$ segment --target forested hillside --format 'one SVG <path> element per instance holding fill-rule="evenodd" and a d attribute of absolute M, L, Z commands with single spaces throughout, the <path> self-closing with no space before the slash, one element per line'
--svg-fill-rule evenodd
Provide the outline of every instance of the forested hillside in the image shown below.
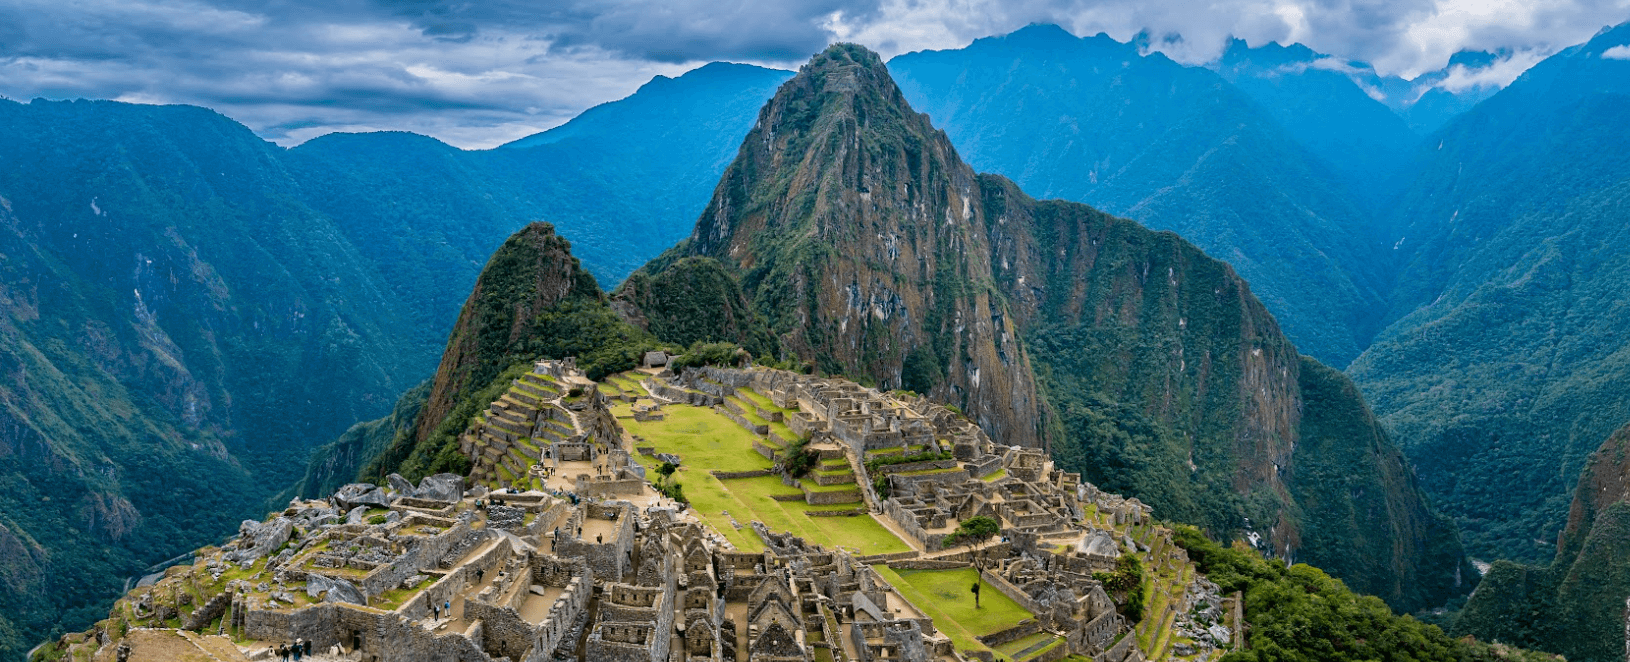
<path fill-rule="evenodd" d="M 1630 316 L 1630 229 L 1630 134 L 1630 61 L 1602 57 L 1608 49 L 1630 43 L 1630 25 L 1623 25 L 1540 63 L 1505 90 L 1447 126 L 1418 151 L 1410 166 L 1413 182 L 1392 218 L 1403 263 L 1392 297 L 1392 323 L 1350 371 L 1414 461 L 1433 500 L 1460 521 L 1474 554 L 1486 558 L 1549 559 L 1585 456 L 1630 417 L 1630 350 L 1621 340 Z"/>
<path fill-rule="evenodd" d="M 767 104 L 689 239 L 629 281 L 661 280 L 679 255 L 713 258 L 730 271 L 778 340 L 782 356 L 876 383 L 881 388 L 914 390 L 959 407 L 1003 443 L 1050 444 L 1056 459 L 1088 480 L 1151 502 L 1162 516 L 1202 525 L 1220 536 L 1253 536 L 1267 552 L 1329 566 L 1350 582 L 1405 609 L 1436 605 L 1472 586 L 1453 525 L 1428 507 L 1401 456 L 1345 376 L 1299 354 L 1235 271 L 1172 233 L 1159 233 L 1077 203 L 1033 200 L 1005 178 L 975 174 L 924 115 L 914 113 L 872 52 L 841 44 L 815 58 Z"/>
<path fill-rule="evenodd" d="M 388 413 L 403 391 L 431 374 L 464 295 L 495 248 L 529 221 L 548 218 L 591 245 L 595 269 L 613 283 L 684 234 L 758 107 L 790 73 L 721 63 L 676 79 L 660 78 L 626 101 L 609 104 L 524 146 L 481 152 L 462 151 L 421 135 L 391 133 L 326 135 L 289 151 L 261 140 L 242 125 L 202 108 L 97 102 L 0 102 L 0 370 L 0 480 L 9 487 L 0 501 L 0 548 L 14 552 L 0 555 L 0 658 L 9 661 L 54 630 L 83 628 L 128 579 L 153 564 L 223 537 L 303 480 L 307 491 L 354 478 L 360 463 L 394 440 L 393 424 L 361 425 L 307 468 L 306 454 L 356 423 Z M 424 395 L 409 394 L 395 419 L 413 418 Z"/>
<path fill-rule="evenodd" d="M 1157 52 L 1142 54 L 1136 44 L 1117 42 L 1107 36 L 1077 38 L 1055 26 L 1033 26 L 1009 35 L 979 39 L 965 49 L 911 53 L 891 59 L 889 66 L 912 105 L 932 117 L 973 167 L 1009 177 L 1034 196 L 1080 201 L 1159 230 L 1171 230 L 1235 268 L 1285 327 L 1286 333 L 1304 352 L 1342 367 L 1366 347 L 1384 309 L 1385 245 L 1369 232 L 1373 219 L 1364 213 L 1337 170 L 1295 139 L 1264 107 L 1212 70 L 1180 65 Z M 1322 127 L 1342 121 L 1287 109 Z"/>

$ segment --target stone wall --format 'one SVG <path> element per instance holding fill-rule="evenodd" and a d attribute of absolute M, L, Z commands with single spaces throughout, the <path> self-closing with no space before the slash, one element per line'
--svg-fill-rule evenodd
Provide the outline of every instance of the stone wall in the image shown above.
<path fill-rule="evenodd" d="M 1041 632 L 1040 622 L 1035 619 L 1025 619 L 1015 626 L 987 635 L 978 637 L 979 641 L 989 647 L 995 647 Z"/>
<path fill-rule="evenodd" d="M 806 503 L 813 505 L 830 505 L 857 502 L 862 498 L 858 490 L 822 491 L 810 491 L 806 489 L 804 498 Z"/>
<path fill-rule="evenodd" d="M 437 567 L 441 558 L 462 542 L 473 539 L 478 544 L 494 535 L 488 531 L 472 531 L 467 523 L 459 522 L 439 534 L 420 541 L 400 557 L 391 563 L 373 570 L 358 583 L 358 587 L 367 597 L 371 598 L 401 586 L 404 581 L 426 569 Z"/>
<path fill-rule="evenodd" d="M 476 571 L 494 572 L 497 567 L 513 553 L 508 542 L 500 542 L 479 556 L 456 568 L 434 583 L 397 610 L 411 618 L 425 619 L 431 615 L 430 605 L 439 605 L 452 600 L 456 595 L 472 584 Z M 478 544 L 482 544 L 496 534 L 483 530 L 472 533 L 484 534 Z"/>
<path fill-rule="evenodd" d="M 1040 613 L 1046 611 L 1039 605 L 1025 592 L 1002 577 L 988 570 L 982 570 L 980 574 L 982 579 L 1031 613 Z"/>
<path fill-rule="evenodd" d="M 929 470 L 950 469 L 958 467 L 960 463 L 954 459 L 932 460 L 879 466 L 875 471 L 876 474 L 883 475 Z M 958 481 L 965 479 L 967 475 L 959 475 Z"/>
<path fill-rule="evenodd" d="M 762 477 L 773 475 L 777 472 L 771 469 L 758 470 L 731 472 L 726 472 L 714 470 L 709 472 L 713 476 L 722 480 L 729 479 Z"/>
<path fill-rule="evenodd" d="M 232 603 L 235 595 L 229 591 L 215 595 L 208 601 L 188 615 L 183 624 L 181 629 L 190 630 L 198 630 L 211 622 L 216 618 L 222 615 Z"/>
<path fill-rule="evenodd" d="M 344 604 L 326 603 L 290 612 L 251 609 L 244 618 L 244 637 L 266 641 L 291 641 L 297 638 L 312 641 L 314 649 L 324 649 L 339 643 L 349 650 L 358 636 L 362 640 L 360 659 L 395 662 L 492 662 L 492 658 L 479 648 L 484 635 L 477 629 L 469 638 L 460 633 L 434 634 L 409 618 L 395 612 L 379 612 Z"/>
<path fill-rule="evenodd" d="M 1135 655 L 1138 660 L 1142 659 L 1141 653 L 1133 645 L 1138 637 L 1128 634 L 1108 650 L 1093 656 L 1094 662 L 1124 662 Z"/>

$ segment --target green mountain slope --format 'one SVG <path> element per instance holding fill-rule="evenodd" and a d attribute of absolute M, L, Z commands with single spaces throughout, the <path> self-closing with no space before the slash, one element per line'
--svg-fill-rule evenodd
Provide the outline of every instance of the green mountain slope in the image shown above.
<path fill-rule="evenodd" d="M 678 255 L 712 257 L 739 280 L 743 292 L 778 339 L 783 358 L 813 361 L 823 369 L 925 393 L 960 407 L 1002 443 L 1049 444 L 1059 460 L 1091 481 L 1151 502 L 1162 516 L 1203 525 L 1220 535 L 1248 535 L 1276 555 L 1326 564 L 1353 585 L 1406 609 L 1438 604 L 1473 583 L 1451 523 L 1429 510 L 1406 465 L 1346 377 L 1299 355 L 1267 310 L 1233 270 L 1172 233 L 1159 233 L 1077 203 L 1034 200 L 1002 177 L 975 174 L 925 116 L 913 112 L 874 54 L 855 46 L 835 46 L 811 61 L 767 105 L 689 239 L 635 277 L 655 280 Z"/>
<path fill-rule="evenodd" d="M 1393 295 L 1393 322 L 1349 370 L 1418 465 L 1425 489 L 1462 525 L 1473 553 L 1484 558 L 1544 559 L 1556 553 L 1551 544 L 1564 519 L 1571 489 L 1588 452 L 1630 416 L 1630 351 L 1618 339 L 1630 318 L 1630 234 L 1623 220 L 1630 206 L 1630 154 L 1622 127 L 1630 124 L 1630 61 L 1602 58 L 1604 50 L 1630 42 L 1630 24 L 1607 31 L 1536 66 L 1514 84 L 1441 130 L 1413 161 L 1414 181 L 1395 216 L 1405 262 Z"/>
<path fill-rule="evenodd" d="M 395 441 L 395 422 L 359 426 L 307 468 L 304 459 L 314 442 L 334 438 L 354 423 L 387 413 L 404 389 L 432 372 L 464 294 L 503 239 L 533 219 L 555 219 L 592 244 L 599 271 L 613 282 L 683 236 L 761 103 L 789 73 L 741 65 L 716 65 L 680 78 L 656 80 L 644 91 L 556 129 L 569 135 L 537 147 L 470 152 L 410 134 L 331 135 L 287 151 L 260 140 L 244 127 L 206 109 L 99 102 L 0 102 L 0 363 L 10 380 L 0 388 L 0 481 L 11 488 L 3 503 L 6 550 L 23 550 L 0 563 L 0 661 L 16 659 L 16 647 L 60 629 L 79 629 L 103 611 L 125 579 L 162 560 L 219 539 L 302 479 L 308 492 L 354 479 L 366 459 Z M 413 418 L 415 400 L 400 402 L 395 418 Z M 689 98 L 689 111 L 676 113 L 676 98 Z"/>
<path fill-rule="evenodd" d="M 1054 26 L 1033 26 L 1009 35 L 980 39 L 965 49 L 905 54 L 888 64 L 912 105 L 933 117 L 974 167 L 1010 177 L 1032 195 L 1085 202 L 1156 229 L 1171 230 L 1235 267 L 1284 325 L 1290 338 L 1312 355 L 1342 367 L 1359 354 L 1379 325 L 1383 301 L 1385 245 L 1364 230 L 1371 224 L 1333 168 L 1303 146 L 1251 97 L 1211 70 L 1180 65 L 1157 53 L 1142 55 L 1136 44 L 1123 44 L 1103 35 L 1078 39 Z"/>
<path fill-rule="evenodd" d="M 375 445 L 391 429 L 392 442 L 360 469 L 363 477 L 378 479 L 397 471 L 413 480 L 444 471 L 468 473 L 469 461 L 458 453 L 457 438 L 473 415 L 486 406 L 509 385 L 511 365 L 529 368 L 534 359 L 576 357 L 580 368 L 593 379 L 635 367 L 645 351 L 658 348 L 652 336 L 620 320 L 594 279 L 570 253 L 570 244 L 545 223 L 533 223 L 510 237 L 488 262 L 458 317 L 424 404 L 418 408 L 410 431 L 399 423 L 374 422 L 375 431 L 357 430 L 358 434 L 320 449 L 318 457 L 353 455 L 353 448 Z M 397 408 L 410 407 L 417 395 L 408 393 Z"/>
<path fill-rule="evenodd" d="M 36 103 L 0 102 L 0 340 L 0 430 L 0 482 L 5 482 L 4 527 L 28 554 L 3 556 L 0 614 L 26 639 L 91 622 L 129 578 L 150 565 L 232 532 L 240 519 L 261 514 L 267 499 L 294 482 L 310 440 L 330 437 L 359 418 L 377 416 L 409 381 L 411 351 L 387 331 L 404 325 L 403 314 L 335 224 L 299 202 L 296 183 L 278 159 L 281 151 L 232 121 L 203 109 L 92 102 Z"/>
<path fill-rule="evenodd" d="M 1378 210 L 1391 193 L 1393 175 L 1421 139 L 1400 115 L 1372 95 L 1380 96 L 1385 82 L 1363 63 L 1339 63 L 1298 43 L 1287 46 L 1272 43 L 1250 49 L 1243 40 L 1235 39 L 1214 66 L 1217 72 L 1265 109 L 1290 137 L 1328 165 L 1367 212 Z"/>
<path fill-rule="evenodd" d="M 1560 653 L 1577 662 L 1604 662 L 1623 659 L 1628 602 L 1630 598 L 1630 562 L 1624 557 L 1630 543 L 1630 435 L 1630 425 L 1618 430 L 1591 456 L 1576 486 L 1567 526 L 1559 536 L 1559 551 L 1549 567 L 1533 567 L 1502 561 L 1493 565 L 1483 585 L 1475 591 L 1453 626 L 1456 632 Z"/>

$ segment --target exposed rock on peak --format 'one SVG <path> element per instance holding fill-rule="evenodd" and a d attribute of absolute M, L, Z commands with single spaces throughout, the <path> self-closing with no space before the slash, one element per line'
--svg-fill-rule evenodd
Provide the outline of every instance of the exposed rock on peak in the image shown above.
<path fill-rule="evenodd" d="M 818 55 L 781 89 L 764 109 L 686 244 L 679 246 L 679 254 L 713 257 L 731 269 L 786 354 L 817 362 L 823 370 L 873 380 L 881 387 L 911 389 L 962 407 L 1001 444 L 1034 446 L 1045 443 L 1046 418 L 1016 326 L 992 280 L 978 176 L 959 159 L 946 137 L 907 104 L 877 55 L 857 46 L 839 44 Z"/>
<path fill-rule="evenodd" d="M 1228 267 L 1172 233 L 1159 233 L 1077 203 L 1034 200 L 1005 178 L 974 173 L 925 115 L 914 112 L 874 53 L 839 44 L 813 58 L 764 108 L 689 239 L 630 279 L 649 292 L 686 256 L 712 257 L 733 275 L 787 358 L 815 361 L 821 370 L 923 393 L 938 401 L 959 406 L 999 444 L 1050 446 L 1061 466 L 1153 504 L 1161 516 L 1196 524 L 1222 535 L 1244 535 L 1278 556 L 1320 564 L 1352 585 L 1406 610 L 1435 605 L 1473 583 L 1452 524 L 1428 508 L 1404 461 L 1348 379 L 1299 353 L 1246 283 Z"/>

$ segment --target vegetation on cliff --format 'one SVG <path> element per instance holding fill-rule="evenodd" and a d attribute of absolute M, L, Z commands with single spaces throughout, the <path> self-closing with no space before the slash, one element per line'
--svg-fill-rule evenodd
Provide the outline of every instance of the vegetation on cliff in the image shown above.
<path fill-rule="evenodd" d="M 1002 443 L 1049 443 L 1063 466 L 1111 489 L 1142 498 L 1167 516 L 1224 535 L 1254 534 L 1275 555 L 1331 564 L 1347 581 L 1406 610 L 1442 604 L 1450 595 L 1470 590 L 1474 574 L 1462 557 L 1454 528 L 1430 510 L 1397 449 L 1377 425 L 1356 389 L 1340 374 L 1302 357 L 1233 269 L 1171 233 L 1159 233 L 1077 203 L 1034 200 L 1002 177 L 974 174 L 924 116 L 913 112 L 872 53 L 841 44 L 816 57 L 769 102 L 689 240 L 630 280 L 652 290 L 682 255 L 710 256 L 736 279 L 789 358 L 815 361 L 823 370 L 922 393 L 960 407 Z"/>
<path fill-rule="evenodd" d="M 1630 249 L 1630 144 L 1622 127 L 1630 125 L 1630 62 L 1601 57 L 1606 50 L 1630 44 L 1630 24 L 1623 24 L 1541 62 L 1492 98 L 1451 122 L 1418 151 L 1405 174 L 1412 180 L 1391 219 L 1401 261 L 1391 315 L 1395 320 L 1349 371 L 1418 466 L 1423 486 L 1441 508 L 1460 523 L 1473 556 L 1542 563 L 1557 555 L 1553 542 L 1567 518 L 1570 496 L 1588 454 L 1630 417 L 1630 346 L 1621 341 L 1630 317 Z"/>
<path fill-rule="evenodd" d="M 739 284 L 717 260 L 704 257 L 683 257 L 657 268 L 637 271 L 629 276 L 613 295 L 613 307 L 627 315 L 624 319 L 664 340 L 687 347 L 699 342 L 735 341 L 755 356 L 777 356 L 775 339 L 742 292 Z M 666 255 L 653 264 L 662 263 Z"/>
<path fill-rule="evenodd" d="M 1238 591 L 1243 595 L 1246 621 L 1250 624 L 1245 651 L 1231 653 L 1221 658 L 1226 662 L 1297 662 L 1390 661 L 1492 662 L 1498 660 L 1532 661 L 1557 660 L 1552 656 L 1469 640 L 1453 640 L 1438 627 L 1421 623 L 1410 616 L 1395 616 L 1379 598 L 1354 593 L 1341 581 L 1312 566 L 1300 563 L 1290 566 L 1264 559 L 1252 550 L 1226 547 L 1211 540 L 1192 527 L 1178 527 L 1174 538 L 1200 570 L 1226 594 Z"/>
<path fill-rule="evenodd" d="M 443 471 L 466 473 L 469 460 L 459 453 L 457 440 L 472 417 L 496 398 L 537 359 L 575 357 L 579 366 L 592 380 L 635 367 L 644 353 L 661 347 L 651 335 L 620 320 L 596 282 L 571 253 L 569 243 L 545 223 L 533 223 L 510 237 L 488 262 L 458 318 L 426 400 L 415 419 L 412 434 L 397 434 L 390 445 L 362 468 L 360 476 L 377 480 L 395 471 L 413 480 Z"/>
<path fill-rule="evenodd" d="M 1452 624 L 1454 632 L 1559 653 L 1576 662 L 1609 662 L 1624 658 L 1626 601 L 1630 593 L 1630 566 L 1624 562 L 1625 550 L 1630 549 L 1630 441 L 1630 424 L 1613 434 L 1590 458 L 1575 489 L 1568 525 L 1559 536 L 1558 553 L 1549 566 L 1526 566 L 1508 561 L 1497 561 Z"/>

